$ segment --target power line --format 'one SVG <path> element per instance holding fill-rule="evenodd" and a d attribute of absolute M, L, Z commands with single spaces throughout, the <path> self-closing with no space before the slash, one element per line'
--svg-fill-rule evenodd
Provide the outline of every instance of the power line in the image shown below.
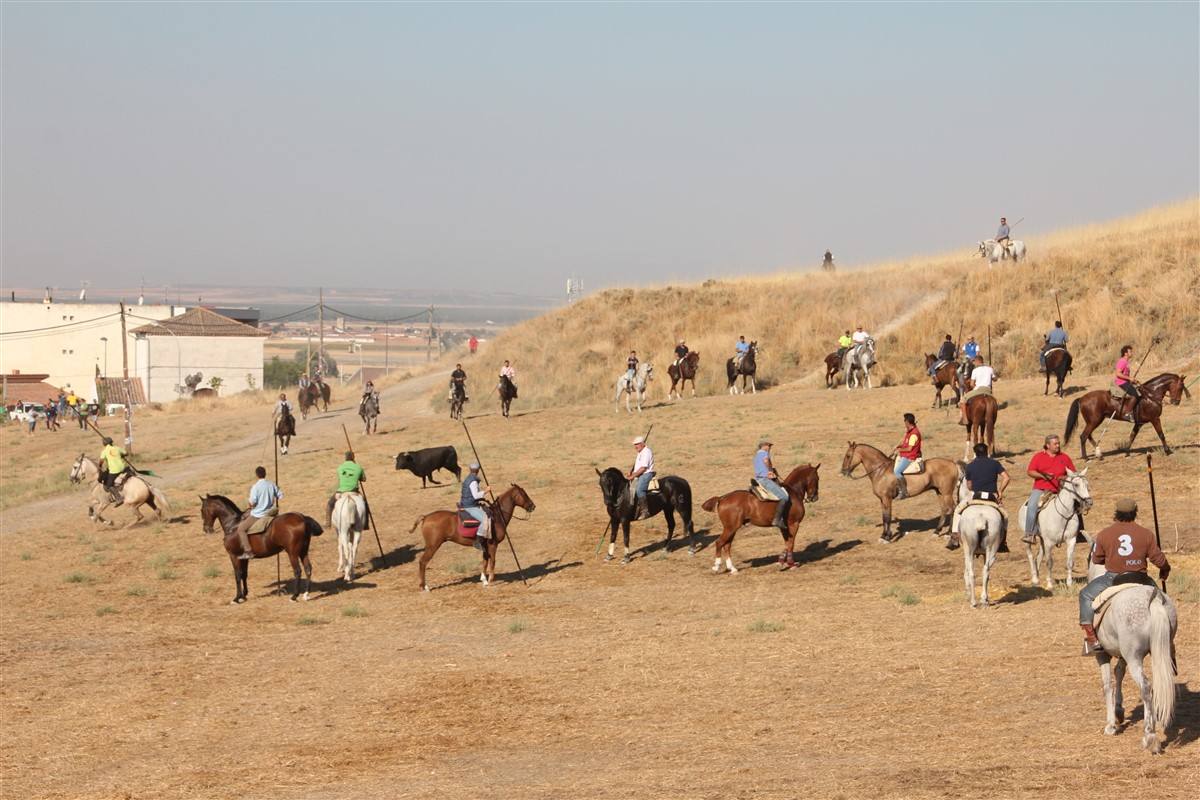
<path fill-rule="evenodd" d="M 15 337 L 30 334 L 36 334 L 59 330 L 66 328 L 88 325 L 119 316 L 119 312 L 113 312 L 113 313 L 92 319 L 39 328 L 18 331 L 0 332 L 0 337 Z"/>
<path fill-rule="evenodd" d="M 426 316 L 428 312 L 427 308 L 413 314 L 397 318 L 387 319 L 376 318 L 353 314 L 339 310 L 326 304 L 325 309 L 341 316 L 357 320 L 381 323 L 397 323 L 411 320 Z"/>

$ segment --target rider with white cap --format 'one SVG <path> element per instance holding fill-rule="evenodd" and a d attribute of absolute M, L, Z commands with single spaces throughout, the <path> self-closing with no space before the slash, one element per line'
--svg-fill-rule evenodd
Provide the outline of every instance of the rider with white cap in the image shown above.
<path fill-rule="evenodd" d="M 635 498 L 636 502 L 636 512 L 635 519 L 640 520 L 650 516 L 647 501 L 648 489 L 651 481 L 655 476 L 655 467 L 653 453 L 646 443 L 645 436 L 639 436 L 631 440 L 637 454 L 632 470 L 625 477 L 631 481 L 636 480 Z"/>
<path fill-rule="evenodd" d="M 474 462 L 469 465 L 469 473 L 462 483 L 459 508 L 480 523 L 479 537 L 483 539 L 490 539 L 490 526 L 486 511 L 480 503 L 490 490 L 490 486 L 483 484 L 480 479 L 480 463 Z"/>

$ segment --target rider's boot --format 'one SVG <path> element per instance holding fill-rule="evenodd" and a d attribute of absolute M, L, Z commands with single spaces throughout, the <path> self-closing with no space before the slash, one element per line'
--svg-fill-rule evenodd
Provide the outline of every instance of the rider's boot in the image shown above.
<path fill-rule="evenodd" d="M 1085 641 L 1083 651 L 1080 655 L 1087 656 L 1105 651 L 1103 647 L 1099 641 L 1095 630 L 1092 624 L 1082 623 L 1080 625 L 1085 637 Z"/>
<path fill-rule="evenodd" d="M 644 497 L 637 497 L 635 504 L 635 520 L 644 520 L 649 516 L 648 509 L 648 498 Z"/>
<path fill-rule="evenodd" d="M 786 502 L 780 501 L 777 504 L 774 517 L 771 525 L 781 530 L 786 537 L 787 531 L 786 517 L 788 509 Z"/>
<path fill-rule="evenodd" d="M 336 493 L 329 498 L 327 503 L 326 526 L 327 529 L 332 529 L 332 515 L 336 501 Z"/>

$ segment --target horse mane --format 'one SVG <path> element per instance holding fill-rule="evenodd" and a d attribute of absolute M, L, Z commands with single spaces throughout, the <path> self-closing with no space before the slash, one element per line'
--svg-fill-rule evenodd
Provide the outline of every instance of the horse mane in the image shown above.
<path fill-rule="evenodd" d="M 220 504 L 225 506 L 228 511 L 240 515 L 242 511 L 231 499 L 223 495 L 215 494 L 207 494 L 204 499 L 206 502 L 210 500 L 215 501 Z"/>

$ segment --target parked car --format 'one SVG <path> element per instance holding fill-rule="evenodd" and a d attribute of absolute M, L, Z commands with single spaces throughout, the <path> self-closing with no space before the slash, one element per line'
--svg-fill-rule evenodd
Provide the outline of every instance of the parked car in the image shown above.
<path fill-rule="evenodd" d="M 19 402 L 10 407 L 10 419 L 22 422 L 29 422 L 36 411 L 39 419 L 44 418 L 46 414 L 46 410 L 44 405 L 39 403 Z"/>

